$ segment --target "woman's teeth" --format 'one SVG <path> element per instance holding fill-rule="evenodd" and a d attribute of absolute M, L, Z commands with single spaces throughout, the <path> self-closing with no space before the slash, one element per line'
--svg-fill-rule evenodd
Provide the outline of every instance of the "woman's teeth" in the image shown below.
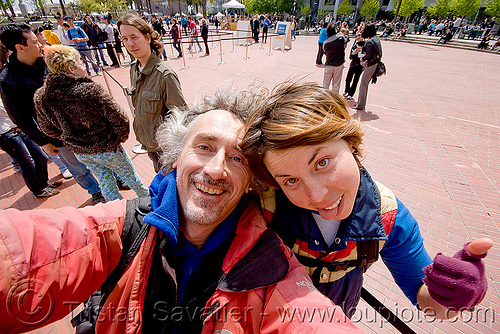
<path fill-rule="evenodd" d="M 342 195 L 337 202 L 330 207 L 324 209 L 327 210 L 331 210 L 336 208 L 340 203 L 342 199 Z"/>

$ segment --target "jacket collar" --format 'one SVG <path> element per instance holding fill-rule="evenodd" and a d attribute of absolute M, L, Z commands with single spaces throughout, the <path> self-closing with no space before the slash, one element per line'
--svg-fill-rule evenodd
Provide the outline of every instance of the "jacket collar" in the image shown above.
<path fill-rule="evenodd" d="M 345 248 L 347 240 L 386 240 L 387 236 L 384 230 L 381 217 L 380 200 L 377 186 L 364 167 L 360 167 L 360 182 L 357 194 L 351 215 L 342 221 L 339 227 L 337 234 L 340 238 L 339 244 L 332 244 L 328 251 L 337 251 Z M 272 228 L 285 238 L 286 244 L 290 246 L 295 242 L 297 238 L 307 242 L 309 250 L 320 251 L 326 251 L 326 245 L 317 242 L 324 239 L 310 211 L 293 205 L 286 197 L 282 191 L 277 191 L 276 196 L 277 210 L 272 222 Z"/>
<path fill-rule="evenodd" d="M 140 62 L 136 59 L 137 60 L 134 60 L 135 71 L 144 75 L 149 76 L 156 67 L 157 64 L 160 60 L 156 54 L 152 51 L 150 56 L 146 64 L 142 70 L 143 71 L 139 71 L 139 66 Z"/>
<path fill-rule="evenodd" d="M 8 68 L 24 75 L 35 78 L 41 76 L 39 75 L 45 76 L 49 72 L 44 61 L 43 57 L 38 58 L 33 65 L 28 65 L 19 61 L 17 58 L 16 54 L 11 54 L 8 59 Z"/>

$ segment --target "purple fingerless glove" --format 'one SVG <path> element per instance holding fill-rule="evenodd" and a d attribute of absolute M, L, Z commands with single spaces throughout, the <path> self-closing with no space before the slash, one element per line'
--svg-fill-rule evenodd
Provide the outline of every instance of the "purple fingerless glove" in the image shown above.
<path fill-rule="evenodd" d="M 431 297 L 437 302 L 442 305 L 456 310 L 465 309 L 469 309 L 480 303 L 486 294 L 487 288 L 487 283 L 484 264 L 481 259 L 485 257 L 487 253 L 480 255 L 474 255 L 469 252 L 467 248 L 470 242 L 464 245 L 463 249 L 457 252 L 452 258 L 438 253 L 434 259 L 434 263 L 422 269 L 425 275 L 423 281 L 427 286 Z"/>

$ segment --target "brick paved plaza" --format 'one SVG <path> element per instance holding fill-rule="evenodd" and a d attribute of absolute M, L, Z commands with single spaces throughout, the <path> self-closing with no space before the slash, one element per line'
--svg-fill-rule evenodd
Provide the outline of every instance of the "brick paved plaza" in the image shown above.
<path fill-rule="evenodd" d="M 451 255 L 460 249 L 465 241 L 484 236 L 500 241 L 500 55 L 495 54 L 435 46 L 382 41 L 385 62 L 388 74 L 369 88 L 366 113 L 355 115 L 363 121 L 367 154 L 364 163 L 373 178 L 389 186 L 419 222 L 426 247 L 432 258 L 438 251 Z M 179 75 L 187 103 L 191 102 L 196 94 L 212 93 L 225 81 L 238 77 L 236 84 L 242 86 L 256 79 L 269 88 L 287 79 L 322 82 L 323 68 L 314 65 L 317 49 L 317 36 L 298 36 L 291 51 L 283 52 L 273 49 L 273 55 L 268 56 L 268 44 L 257 44 L 248 48 L 249 59 L 245 60 L 245 47 L 239 46 L 233 53 L 230 41 L 223 41 L 223 64 L 217 64 L 220 60 L 218 43 L 213 43 L 210 56 L 191 59 L 186 55 L 187 69 L 182 69 L 183 59 L 168 59 L 169 64 Z M 393 281 L 383 263 L 379 261 L 367 272 L 365 286 L 388 307 L 404 318 L 417 333 L 500 333 L 500 249 L 497 244 L 486 259 L 489 288 L 486 298 L 474 312 L 467 312 L 455 320 L 432 322 L 414 309 Z M 64 181 L 60 194 L 48 199 L 37 199 L 26 188 L 20 174 L 13 171 L 8 156 L 0 152 L 0 207 L 21 209 L 54 208 L 68 205 L 80 207 L 91 204 L 90 197 L 72 179 Z M 388 333 L 397 332 L 377 315 L 362 301 L 353 319 L 368 333 Z M 132 131 L 130 138 L 125 145 L 143 181 L 148 185 L 154 176 L 152 164 L 145 154 L 137 155 L 130 150 L 136 142 Z M 71 333 L 71 326 L 64 320 L 35 333 Z M 129 69 L 113 69 L 109 72 L 124 85 L 129 86 Z M 121 89 L 109 79 L 114 96 L 124 108 L 129 109 Z M 56 179 L 61 176 L 54 164 L 49 163 L 50 175 Z M 135 197 L 133 191 L 122 192 L 125 198 Z M 104 77 L 95 77 L 96 81 L 104 83 Z M 170 46 L 166 46 L 167 54 L 172 55 Z"/>

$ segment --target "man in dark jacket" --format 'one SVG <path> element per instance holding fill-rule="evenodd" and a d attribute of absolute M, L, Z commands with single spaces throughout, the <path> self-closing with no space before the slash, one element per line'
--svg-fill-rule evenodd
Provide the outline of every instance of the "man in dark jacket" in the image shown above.
<path fill-rule="evenodd" d="M 92 22 L 90 15 L 86 15 L 84 18 L 84 22 L 81 27 L 87 35 L 89 39 L 88 44 L 91 48 L 94 54 L 97 64 L 100 65 L 102 59 L 103 65 L 108 66 L 108 64 L 105 59 L 102 49 L 104 48 L 103 40 L 101 39 L 100 34 L 102 30 L 98 25 Z"/>
<path fill-rule="evenodd" d="M 344 69 L 345 55 L 346 37 L 343 32 L 336 33 L 336 29 L 335 24 L 331 23 L 326 28 L 328 39 L 323 42 L 323 47 L 326 58 L 323 83 L 323 87 L 327 89 L 330 87 L 330 83 L 332 83 L 332 91 L 339 93 L 343 69 Z"/>
<path fill-rule="evenodd" d="M 164 36 L 166 33 L 166 31 L 163 26 L 162 22 L 159 21 L 156 14 L 155 14 L 151 16 L 151 20 L 152 26 L 155 31 L 157 31 L 160 36 Z M 167 60 L 167 55 L 165 49 L 163 49 L 162 56 L 164 60 Z"/>
<path fill-rule="evenodd" d="M 94 204 L 105 201 L 97 181 L 85 165 L 79 162 L 74 155 L 58 140 L 44 135 L 38 126 L 33 98 L 35 91 L 42 86 L 45 78 L 49 72 L 42 57 L 42 48 L 30 26 L 24 23 L 6 25 L 0 36 L 1 43 L 12 52 L 7 65 L 0 75 L 1 96 L 6 110 L 11 119 L 29 138 L 42 147 L 45 152 L 52 155 L 58 154 L 61 159 L 73 175 L 78 184 L 88 191 L 92 196 L 92 200 Z M 49 188 L 57 187 L 61 182 L 48 184 Z M 43 192 L 56 192 L 44 187 Z"/>

